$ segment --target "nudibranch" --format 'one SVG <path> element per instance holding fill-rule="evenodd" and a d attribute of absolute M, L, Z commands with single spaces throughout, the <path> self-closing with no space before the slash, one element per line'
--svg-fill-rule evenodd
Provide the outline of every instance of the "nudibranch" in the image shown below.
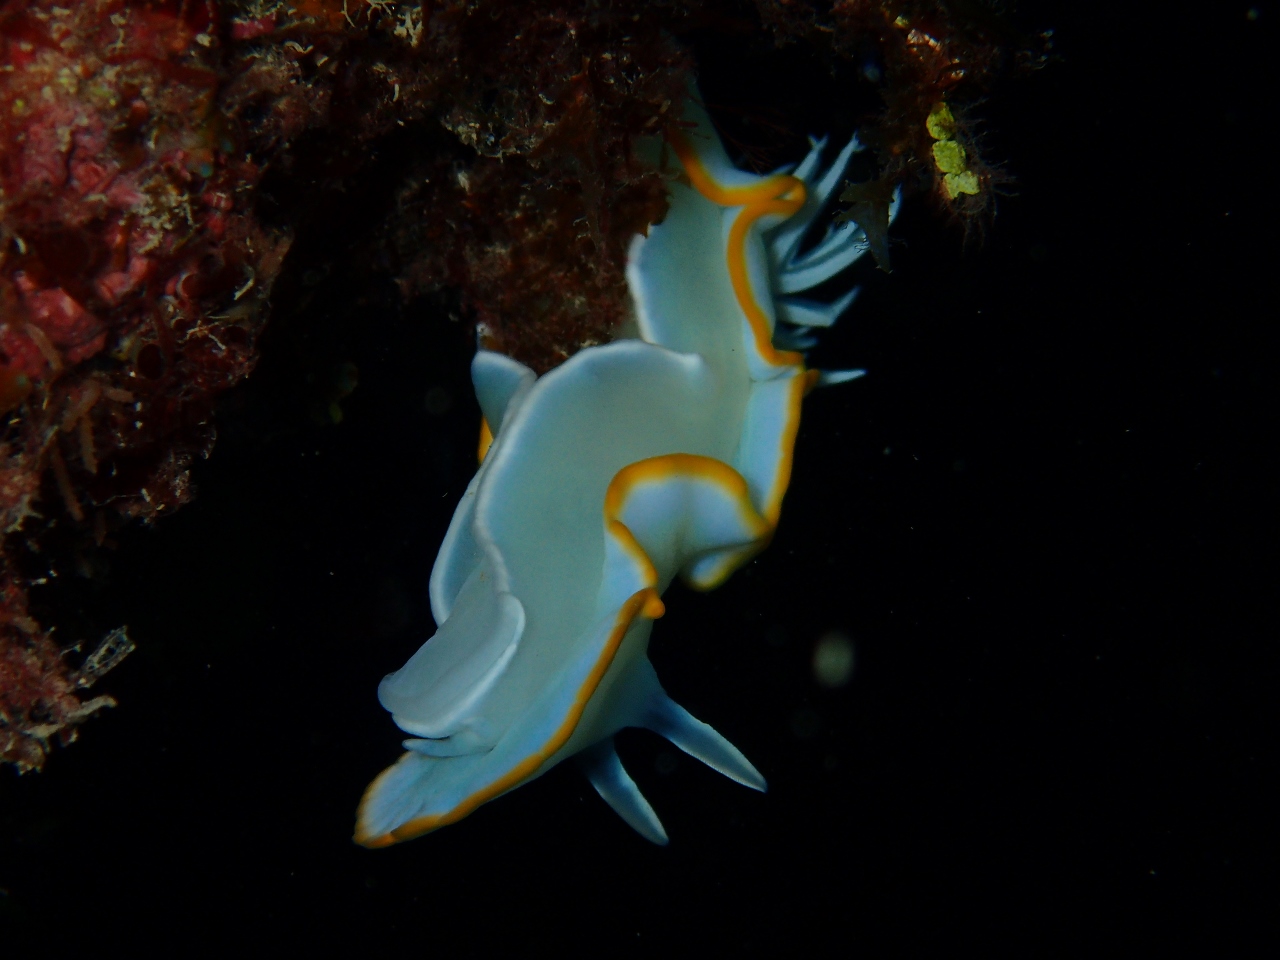
<path fill-rule="evenodd" d="M 480 467 L 456 510 L 431 574 L 428 596 L 439 629 L 377 693 L 407 739 L 403 756 L 373 781 L 359 806 L 355 840 L 372 848 L 389 845 L 458 821 L 479 807 L 575 755 L 598 793 L 644 838 L 665 844 L 666 831 L 614 752 L 613 737 L 623 727 L 646 727 L 746 787 L 765 790 L 765 779 L 737 748 L 667 697 L 646 654 L 653 622 L 665 613 L 661 595 L 678 572 L 696 589 L 712 589 L 769 543 L 789 480 L 802 398 L 813 386 L 851 379 L 862 371 L 824 373 L 806 368 L 801 350 L 812 343 L 806 331 L 833 324 L 857 291 L 828 304 L 795 297 L 848 267 L 869 248 L 861 228 L 831 226 L 815 244 L 804 241 L 859 145 L 852 139 L 824 169 L 820 141 L 797 167 L 765 177 L 735 168 L 704 111 L 690 99 L 681 130 L 643 147 L 654 164 L 678 166 L 667 217 L 631 243 L 627 271 L 638 336 L 584 349 L 542 377 L 508 357 L 480 349 L 471 375 L 485 422 Z"/>

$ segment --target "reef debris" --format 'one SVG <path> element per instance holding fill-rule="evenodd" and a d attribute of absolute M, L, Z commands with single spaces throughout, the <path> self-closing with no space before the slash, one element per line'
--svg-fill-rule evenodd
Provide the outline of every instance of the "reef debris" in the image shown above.
<path fill-rule="evenodd" d="M 0 762 L 10 763 L 21 773 L 42 768 L 54 741 L 67 745 L 76 739 L 79 725 L 103 708 L 116 706 L 116 700 L 106 695 L 85 699 L 79 696 L 135 649 L 124 627 L 110 631 L 74 669 L 69 663 L 70 657 L 80 652 L 77 648 L 63 649 L 26 613 L 24 592 L 9 580 L 0 581 L 0 610 L 7 639 L 0 646 Z"/>

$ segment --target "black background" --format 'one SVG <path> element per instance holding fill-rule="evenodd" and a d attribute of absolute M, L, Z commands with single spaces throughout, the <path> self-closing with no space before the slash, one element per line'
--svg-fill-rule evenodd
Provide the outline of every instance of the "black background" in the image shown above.
<path fill-rule="evenodd" d="M 1058 62 L 1030 78 L 1004 84 L 984 106 L 988 148 L 1017 178 L 982 246 L 969 248 L 923 204 L 908 205 L 896 226 L 891 275 L 860 265 L 864 296 L 813 355 L 815 365 L 868 367 L 870 376 L 807 401 L 791 488 L 774 546 L 712 595 L 672 588 L 652 656 L 671 694 L 739 746 L 770 780 L 766 796 L 738 787 L 646 733 L 624 733 L 619 750 L 672 836 L 665 850 L 640 840 L 567 764 L 437 834 L 381 852 L 351 844 L 354 808 L 366 783 L 399 753 L 397 732 L 375 699 L 376 684 L 432 633 L 425 583 L 442 533 L 472 469 L 478 415 L 467 380 L 471 338 L 442 300 L 401 305 L 391 281 L 330 270 L 283 296 L 259 372 L 221 405 L 216 453 L 197 468 L 197 501 L 157 527 L 128 531 L 97 579 L 64 586 L 56 602 L 78 604 L 86 638 L 126 622 L 140 648 L 101 685 L 121 702 L 36 775 L 0 774 L 0 924 L 19 955 L 72 943 L 163 944 L 183 955 L 228 945 L 454 956 L 547 945 L 577 950 L 868 953 L 968 948 L 1038 954 L 1171 942 L 1238 955 L 1274 900 L 1274 747 L 1263 709 L 1273 690 L 1274 423 L 1262 372 L 1274 355 L 1274 200 L 1280 164 L 1267 152 L 1275 5 L 1222 4 L 1022 5 L 1024 27 L 1055 27 Z M 701 37 L 706 91 L 748 90 L 793 61 Z M 812 680 L 812 645 L 831 628 L 853 637 L 858 665 L 848 687 L 825 691 Z M 841 116 L 815 67 L 772 85 L 805 119 Z M 338 427 L 317 422 L 326 375 L 349 361 L 361 378 Z"/>

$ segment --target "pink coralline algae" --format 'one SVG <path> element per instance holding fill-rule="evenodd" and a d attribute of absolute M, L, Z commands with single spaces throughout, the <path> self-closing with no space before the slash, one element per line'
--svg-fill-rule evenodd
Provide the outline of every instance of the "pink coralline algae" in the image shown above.
<path fill-rule="evenodd" d="M 211 446 L 211 399 L 250 372 L 268 291 L 288 246 L 288 236 L 261 229 L 249 210 L 246 192 L 261 171 L 234 146 L 217 106 L 217 21 L 213 4 L 12 4 L 0 10 L 0 403 L 7 419 L 0 442 L 0 520 L 6 540 L 0 573 L 0 755 L 23 770 L 41 766 L 48 742 L 74 738 L 75 726 L 110 699 L 79 700 L 85 678 L 25 610 L 25 578 L 13 567 L 13 546 L 60 522 L 99 542 L 125 517 L 155 518 L 188 498 L 187 465 Z"/>

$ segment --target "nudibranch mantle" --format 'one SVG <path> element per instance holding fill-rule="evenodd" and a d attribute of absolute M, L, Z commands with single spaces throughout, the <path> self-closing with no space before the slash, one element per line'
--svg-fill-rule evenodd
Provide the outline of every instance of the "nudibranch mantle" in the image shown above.
<path fill-rule="evenodd" d="M 822 170 L 820 141 L 794 170 L 760 178 L 733 166 L 703 109 L 689 100 L 683 130 L 645 147 L 655 165 L 677 160 L 682 177 L 672 183 L 669 215 L 632 243 L 626 271 L 640 337 L 585 349 L 540 378 L 512 359 L 481 349 L 471 370 L 486 429 L 481 466 L 459 504 L 432 571 L 429 599 L 438 630 L 401 669 L 381 682 L 378 699 L 407 734 L 406 753 L 369 785 L 357 814 L 356 842 L 377 848 L 439 829 L 576 754 L 596 790 L 638 833 L 659 844 L 668 839 L 661 823 L 617 758 L 612 737 L 625 726 L 647 727 L 741 784 L 763 791 L 766 781 L 738 749 L 667 697 L 646 654 L 653 621 L 665 612 L 660 596 L 678 573 L 697 589 L 714 588 L 770 541 L 788 484 L 802 398 L 815 385 L 851 379 L 862 371 L 822 373 L 804 366 L 807 328 L 830 326 L 853 299 L 853 292 L 830 304 L 791 298 L 844 270 L 869 248 L 860 228 L 835 228 L 802 252 L 802 242 L 859 147 L 854 139 Z"/>

